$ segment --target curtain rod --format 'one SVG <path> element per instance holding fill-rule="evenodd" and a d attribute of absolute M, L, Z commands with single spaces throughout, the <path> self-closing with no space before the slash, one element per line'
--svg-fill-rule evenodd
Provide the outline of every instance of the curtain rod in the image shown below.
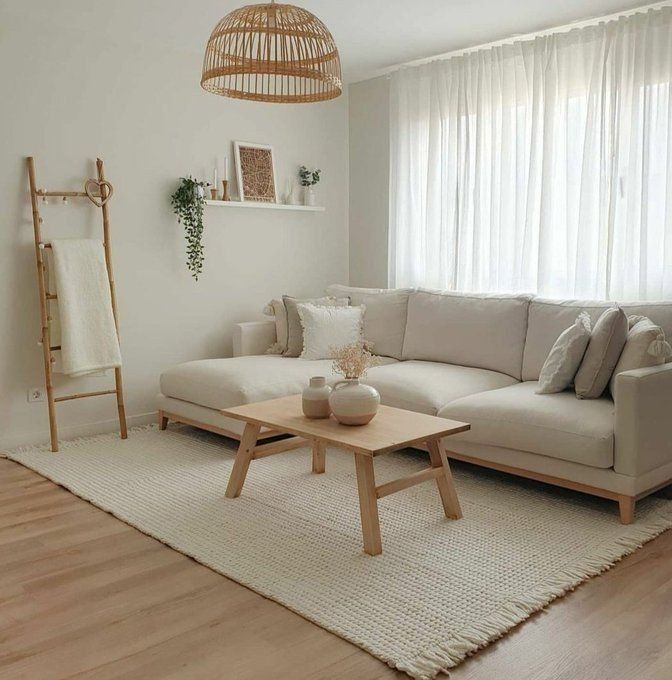
<path fill-rule="evenodd" d="M 512 34 L 508 37 L 489 42 L 454 50 L 393 65 L 380 70 L 378 75 L 364 80 L 368 80 L 377 77 L 385 76 L 389 78 L 392 73 L 402 68 L 416 66 L 467 54 L 472 52 L 529 40 L 548 35 L 568 32 L 575 29 L 591 26 L 648 11 L 672 6 L 672 0 L 664 0 L 635 8 L 606 15 L 602 15 L 580 20 L 566 24 L 523 34 Z"/>

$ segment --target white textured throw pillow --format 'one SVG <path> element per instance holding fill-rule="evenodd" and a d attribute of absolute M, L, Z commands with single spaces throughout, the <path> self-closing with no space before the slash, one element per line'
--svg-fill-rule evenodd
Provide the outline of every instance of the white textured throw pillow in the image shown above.
<path fill-rule="evenodd" d="M 364 306 L 346 307 L 328 307 L 311 304 L 298 304 L 297 308 L 303 329 L 303 351 L 299 357 L 312 360 L 333 358 L 333 349 L 339 347 L 362 341 Z"/>
<path fill-rule="evenodd" d="M 563 332 L 555 342 L 540 372 L 537 394 L 548 394 L 561 392 L 570 387 L 580 366 L 591 336 L 591 324 L 590 317 L 586 312 L 582 312 L 577 318 L 574 324 Z"/>
<path fill-rule="evenodd" d="M 283 294 L 283 302 L 285 307 L 287 318 L 287 339 L 286 348 L 282 355 L 290 357 L 299 357 L 303 349 L 303 333 L 302 326 L 298 312 L 297 305 L 301 303 L 308 303 L 321 306 L 347 306 L 351 303 L 348 297 L 342 298 L 327 297 L 308 299 L 297 299 Z"/>

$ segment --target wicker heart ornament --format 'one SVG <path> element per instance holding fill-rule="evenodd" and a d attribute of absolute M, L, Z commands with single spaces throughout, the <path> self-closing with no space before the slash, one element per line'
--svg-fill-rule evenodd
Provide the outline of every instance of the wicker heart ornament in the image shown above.
<path fill-rule="evenodd" d="M 107 203 L 113 194 L 113 187 L 107 180 L 102 180 L 88 179 L 85 184 L 84 190 L 88 197 L 97 207 L 101 207 L 106 203 Z M 102 188 L 105 187 L 107 190 L 107 195 L 103 198 Z"/>

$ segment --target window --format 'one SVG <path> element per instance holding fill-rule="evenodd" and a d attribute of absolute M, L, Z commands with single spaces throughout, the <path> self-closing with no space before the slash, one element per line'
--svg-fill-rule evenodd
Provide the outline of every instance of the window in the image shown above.
<path fill-rule="evenodd" d="M 400 286 L 416 286 L 490 292 L 530 292 L 545 296 L 627 300 L 672 298 L 672 98 L 672 9 L 667 7 L 597 25 L 476 52 L 414 68 L 403 69 L 394 74 L 391 88 L 390 284 Z"/>

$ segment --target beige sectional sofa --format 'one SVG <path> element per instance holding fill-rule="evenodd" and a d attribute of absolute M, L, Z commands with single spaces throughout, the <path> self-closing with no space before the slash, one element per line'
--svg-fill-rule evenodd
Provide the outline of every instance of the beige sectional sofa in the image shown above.
<path fill-rule="evenodd" d="M 472 295 L 419 290 L 390 292 L 333 287 L 332 294 L 349 294 L 354 304 L 368 301 L 365 334 L 377 335 L 390 356 L 382 357 L 382 365 L 370 370 L 365 380 L 379 391 L 384 404 L 469 422 L 472 430 L 445 440 L 451 457 L 619 501 L 621 522 L 631 522 L 636 500 L 672 483 L 672 364 L 624 372 L 616 378 L 616 400 L 607 393 L 599 399 L 578 400 L 572 391 L 546 395 L 535 395 L 540 370 L 555 340 L 585 309 L 594 321 L 610 303 L 545 300 L 528 296 Z M 233 358 L 192 361 L 167 369 L 162 375 L 158 407 L 163 426 L 169 418 L 238 438 L 242 432 L 240 424 L 221 415 L 219 409 L 300 392 L 313 374 L 334 378 L 330 360 L 313 361 L 263 354 L 277 339 L 274 321 L 256 321 L 236 325 Z M 627 314 L 648 316 L 672 338 L 672 303 L 621 304 Z"/>

